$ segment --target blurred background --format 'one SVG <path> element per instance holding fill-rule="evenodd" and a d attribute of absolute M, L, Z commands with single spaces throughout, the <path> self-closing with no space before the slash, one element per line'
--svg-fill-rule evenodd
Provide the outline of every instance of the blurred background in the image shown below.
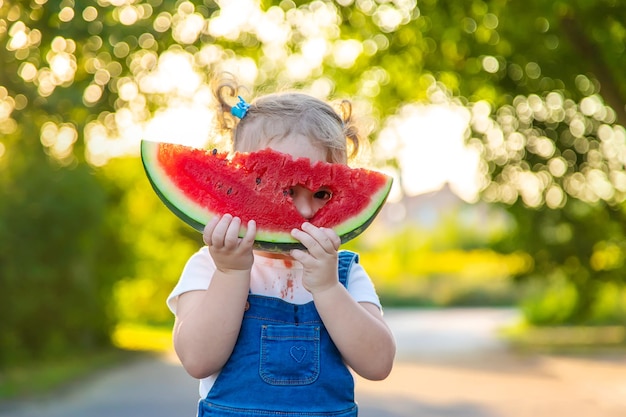
<path fill-rule="evenodd" d="M 216 135 L 209 81 L 215 73 L 230 72 L 250 88 L 249 100 L 258 92 L 297 88 L 327 100 L 350 98 L 371 145 L 357 162 L 387 172 L 396 178 L 390 201 L 368 231 L 346 247 L 359 251 L 386 308 L 505 307 L 519 312 L 521 320 L 506 330 L 508 340 L 524 346 L 623 347 L 626 343 L 626 129 L 626 3 L 613 0 L 447 0 L 232 1 L 132 0 L 0 0 L 0 400 L 38 390 L 31 377 L 36 367 L 41 390 L 93 368 L 118 361 L 121 350 L 168 350 L 173 319 L 164 302 L 188 257 L 200 247 L 202 237 L 176 218 L 158 199 L 147 181 L 138 155 L 140 139 L 228 148 Z"/>

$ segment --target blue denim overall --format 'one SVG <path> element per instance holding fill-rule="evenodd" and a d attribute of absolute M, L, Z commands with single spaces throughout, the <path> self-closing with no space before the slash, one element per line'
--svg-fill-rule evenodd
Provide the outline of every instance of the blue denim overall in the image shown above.
<path fill-rule="evenodd" d="M 245 312 L 239 336 L 231 356 L 223 368 L 206 398 L 199 403 L 198 417 L 286 416 L 291 417 L 357 417 L 357 406 L 354 400 L 354 381 L 339 352 L 330 338 L 312 301 L 303 305 L 291 304 L 281 299 L 250 294 L 248 298 L 249 308 Z M 340 250 L 338 264 L 339 280 L 346 287 L 349 269 L 358 259 L 358 254 Z"/>

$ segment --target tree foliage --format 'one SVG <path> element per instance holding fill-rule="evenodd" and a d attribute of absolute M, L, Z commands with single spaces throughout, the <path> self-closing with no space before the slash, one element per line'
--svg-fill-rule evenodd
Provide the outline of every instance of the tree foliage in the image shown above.
<path fill-rule="evenodd" d="M 626 5 L 614 0 L 574 0 L 538 1 L 483 0 L 451 1 L 377 0 L 228 2 L 167 0 L 106 0 L 90 1 L 0 0 L 0 246 L 0 275 L 3 307 L 14 322 L 3 321 L 3 337 L 18 347 L 53 344 L 55 340 L 72 340 L 72 329 L 88 323 L 95 329 L 106 329 L 106 303 L 115 280 L 134 276 L 129 259 L 135 251 L 135 241 L 124 234 L 125 218 L 110 214 L 124 197 L 110 175 L 100 175 L 108 160 L 120 153 L 136 152 L 141 126 L 163 107 L 203 101 L 211 73 L 227 70 L 238 74 L 245 83 L 264 90 L 296 85 L 324 96 L 348 96 L 367 106 L 377 120 L 372 138 L 388 117 L 399 113 L 404 105 L 416 102 L 454 102 L 467 108 L 471 116 L 466 140 L 482 153 L 485 184 L 482 199 L 505 206 L 517 221 L 518 234 L 502 244 L 502 250 L 524 249 L 536 260 L 532 275 L 546 278 L 561 269 L 578 291 L 577 306 L 560 321 L 583 322 L 592 310 L 599 282 L 621 283 L 624 275 L 624 211 L 625 176 L 626 68 Z M 46 316 L 72 324 L 63 335 L 31 336 L 26 329 L 45 314 L 44 304 L 59 314 Z M 167 57 L 187 62 L 190 72 L 168 72 Z M 43 299 L 25 293 L 34 287 L 50 298 Z M 68 301 L 68 290 L 86 304 Z M 100 340 L 104 330 L 96 330 L 89 338 Z M 22 297 L 29 299 L 19 309 L 14 302 Z M 177 239 L 180 229 L 164 235 Z M 165 72 L 169 76 L 157 79 L 154 75 Z"/>

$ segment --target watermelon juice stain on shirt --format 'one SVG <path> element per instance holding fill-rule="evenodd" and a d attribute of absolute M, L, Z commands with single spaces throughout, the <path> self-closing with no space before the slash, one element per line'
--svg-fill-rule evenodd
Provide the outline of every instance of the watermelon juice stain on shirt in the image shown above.
<path fill-rule="evenodd" d="M 289 274 L 287 276 L 286 282 L 284 282 L 284 286 L 282 290 L 281 291 L 281 298 L 285 300 L 289 299 L 289 298 L 293 300 L 294 296 L 294 279 L 293 275 Z"/>
<path fill-rule="evenodd" d="M 302 280 L 303 268 L 301 264 L 295 260 L 279 258 L 273 258 L 255 254 L 255 262 L 259 273 L 251 283 L 251 293 L 258 294 L 279 298 L 294 304 L 304 304 L 313 300 L 312 295 L 303 287 Z"/>

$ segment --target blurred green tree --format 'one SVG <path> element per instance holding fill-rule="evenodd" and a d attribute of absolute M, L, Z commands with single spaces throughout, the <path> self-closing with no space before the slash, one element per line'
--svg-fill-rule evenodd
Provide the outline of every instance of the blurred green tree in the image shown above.
<path fill-rule="evenodd" d="M 0 284 L 7 289 L 19 278 L 24 288 L 59 285 L 66 289 L 74 285 L 63 281 L 83 268 L 83 280 L 93 273 L 92 314 L 83 314 L 86 326 L 94 316 L 93 329 L 105 328 L 98 320 L 108 316 L 104 300 L 110 298 L 113 280 L 132 277 L 133 239 L 124 234 L 124 216 L 109 217 L 123 197 L 109 175 L 96 175 L 117 150 L 136 152 L 142 124 L 163 107 L 200 100 L 212 73 L 226 69 L 241 75 L 244 82 L 264 88 L 297 85 L 327 95 L 350 96 L 370 105 L 374 117 L 381 121 L 413 102 L 455 102 L 467 108 L 471 118 L 466 140 L 483 155 L 484 200 L 506 206 L 517 222 L 517 235 L 501 244 L 502 250 L 525 249 L 535 260 L 535 269 L 527 275 L 546 279 L 561 269 L 577 290 L 576 305 L 557 322 L 585 322 L 592 313 L 599 282 L 624 283 L 623 201 L 626 184 L 624 168 L 626 81 L 625 27 L 626 5 L 614 0 L 571 0 L 514 2 L 506 0 L 437 1 L 375 0 L 230 2 L 166 0 L 90 1 L 0 0 L 0 243 L 6 250 L 0 257 Z M 43 302 L 36 293 L 2 291 L 1 304 L 16 321 L 3 325 L 12 345 L 63 345 L 67 334 L 45 336 L 46 341 L 28 342 L 23 323 L 36 321 L 41 311 L 17 307 L 14 300 L 25 297 L 32 306 Z M 186 62 L 193 72 L 168 74 L 167 82 L 154 82 L 153 75 L 164 68 L 167 55 Z M 36 238 L 43 243 L 42 254 L 53 259 L 32 257 Z M 55 308 L 73 311 L 67 299 L 55 296 Z M 100 340 L 103 330 L 87 338 Z M 32 271 L 17 272 L 26 264 Z"/>
<path fill-rule="evenodd" d="M 0 310 L 4 319 L 0 322 L 0 366 L 36 358 L 67 355 L 98 349 L 110 345 L 110 334 L 117 318 L 112 303 L 113 285 L 124 277 L 132 276 L 137 262 L 136 242 L 129 228 L 128 211 L 119 212 L 131 187 L 121 181 L 114 181 L 104 167 L 100 170 L 85 161 L 85 131 L 93 120 L 110 118 L 117 107 L 118 93 L 114 80 L 128 72 L 128 64 L 114 39 L 143 34 L 143 27 L 119 25 L 119 9 L 108 4 L 75 5 L 73 1 L 49 3 L 45 1 L 0 1 L 0 288 Z M 122 168 L 118 176 L 138 171 L 139 167 Z"/>
<path fill-rule="evenodd" d="M 17 141 L 11 147 L 21 156 L 0 165 L 0 274 L 0 313 L 4 319 L 0 323 L 0 367 L 33 359 L 66 356 L 97 349 L 109 344 L 109 334 L 114 323 L 107 296 L 120 271 L 131 271 L 133 266 L 131 253 L 120 242 L 118 228 L 119 224 L 110 221 L 118 197 L 123 194 L 123 190 L 106 187 L 87 165 L 79 164 L 70 168 L 62 168 L 45 155 L 41 146 L 34 148 L 27 138 L 39 136 L 34 125 L 24 124 L 16 131 L 17 135 L 23 134 L 26 139 Z"/>

